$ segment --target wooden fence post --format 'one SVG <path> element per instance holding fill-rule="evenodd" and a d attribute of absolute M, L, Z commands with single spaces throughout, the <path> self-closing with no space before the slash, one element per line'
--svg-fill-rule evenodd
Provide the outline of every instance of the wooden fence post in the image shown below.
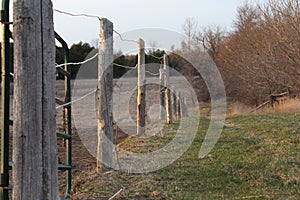
<path fill-rule="evenodd" d="M 166 112 L 166 123 L 171 124 L 172 122 L 172 113 L 171 102 L 171 98 L 169 84 L 169 69 L 168 58 L 166 54 L 164 54 L 163 61 L 164 59 L 164 63 L 165 79 L 165 84 L 164 82 L 165 90 L 165 96 Z"/>
<path fill-rule="evenodd" d="M 181 103 L 182 117 L 188 117 L 188 114 L 186 106 L 186 102 L 184 97 L 181 98 Z"/>
<path fill-rule="evenodd" d="M 165 93 L 164 82 L 165 82 L 164 78 L 165 76 L 164 67 L 162 64 L 160 67 L 160 72 L 159 70 L 160 74 L 159 78 L 160 92 L 160 119 L 163 121 L 167 120 L 166 119 L 165 98 Z"/>
<path fill-rule="evenodd" d="M 171 96 L 172 98 L 171 103 L 172 101 L 172 111 L 173 111 L 172 115 L 174 118 L 175 120 L 177 116 L 177 99 L 175 87 L 173 86 L 171 90 L 172 92 Z"/>
<path fill-rule="evenodd" d="M 176 114 L 177 118 L 180 119 L 182 115 L 182 109 L 181 102 L 182 104 L 181 99 L 181 94 L 178 90 L 176 101 L 177 106 L 176 111 L 177 109 Z"/>
<path fill-rule="evenodd" d="M 144 134 L 145 133 L 145 129 L 146 123 L 145 125 L 146 111 L 146 101 L 145 103 L 146 95 L 146 87 L 145 68 L 145 62 L 144 41 L 141 39 L 139 39 L 138 42 L 138 85 L 137 104 L 137 136 L 140 136 Z"/>
<path fill-rule="evenodd" d="M 100 44 L 98 62 L 98 78 L 97 97 L 98 103 L 97 107 L 98 123 L 98 135 L 97 158 L 97 171 L 104 170 L 112 165 L 113 147 L 113 105 L 112 107 L 113 75 L 113 23 L 108 20 L 109 19 L 102 18 L 100 22 Z"/>
<path fill-rule="evenodd" d="M 12 199 L 24 200 L 31 199 L 59 199 L 58 184 L 58 166 L 57 149 L 56 128 L 55 87 L 55 40 L 53 22 L 53 10 L 51 0 L 37 1 L 19 0 L 15 0 L 13 5 L 14 27 L 14 103 L 13 144 L 13 154 L 12 158 L 13 162 L 13 188 Z"/>

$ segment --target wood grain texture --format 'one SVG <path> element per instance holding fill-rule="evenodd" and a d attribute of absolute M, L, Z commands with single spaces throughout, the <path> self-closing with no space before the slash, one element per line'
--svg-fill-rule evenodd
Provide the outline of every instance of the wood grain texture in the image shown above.
<path fill-rule="evenodd" d="M 98 75 L 98 87 L 97 91 L 98 95 L 97 105 L 98 121 L 98 135 L 97 158 L 97 170 L 100 171 L 100 170 L 104 171 L 108 167 L 112 166 L 113 146 L 113 105 L 112 93 L 113 91 L 113 36 L 113 23 L 107 19 L 103 18 L 100 22 L 100 45 L 99 52 Z"/>
<path fill-rule="evenodd" d="M 53 23 L 53 13 L 52 2 L 49 0 L 40 1 L 14 0 L 14 73 L 14 106 L 13 145 L 13 191 L 12 198 L 16 200 L 24 199 L 59 199 L 57 178 L 58 174 L 56 129 L 55 112 L 55 43 Z"/>
<path fill-rule="evenodd" d="M 165 95 L 166 113 L 166 122 L 167 124 L 171 124 L 172 122 L 172 110 L 171 99 L 171 95 L 169 85 L 169 67 L 168 58 L 166 54 L 165 54 L 163 59 L 164 61 L 165 80 L 165 85 L 164 83 L 165 89 Z"/>
<path fill-rule="evenodd" d="M 162 64 L 160 67 L 159 73 L 160 72 L 159 80 L 160 90 L 160 118 L 163 121 L 167 120 L 166 119 L 165 102 L 165 98 L 164 83 L 165 72 L 164 71 L 164 67 Z"/>
<path fill-rule="evenodd" d="M 145 67 L 145 50 L 144 52 L 145 45 L 144 41 L 140 38 L 138 41 L 138 67 L 137 65 L 138 71 L 138 81 L 137 85 L 138 89 L 137 94 L 137 136 L 141 136 L 144 135 L 145 131 L 146 121 L 146 86 Z"/>

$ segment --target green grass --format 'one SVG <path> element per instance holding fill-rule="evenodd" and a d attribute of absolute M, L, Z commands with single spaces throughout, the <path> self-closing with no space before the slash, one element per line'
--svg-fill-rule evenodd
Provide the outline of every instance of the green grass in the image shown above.
<path fill-rule="evenodd" d="M 152 173 L 144 174 L 130 174 L 122 172 L 115 172 L 105 175 L 98 174 L 92 171 L 84 171 L 75 176 L 74 197 L 80 199 L 84 197 L 88 199 L 106 199 L 111 196 L 121 188 L 125 188 L 123 192 L 119 195 L 117 199 L 300 199 L 300 113 L 253 115 L 232 117 L 228 118 L 220 139 L 208 157 L 203 159 L 198 159 L 198 153 L 209 123 L 208 119 L 202 119 L 197 136 L 188 151 L 177 161 L 165 168 Z M 129 147 L 137 152 L 143 152 L 147 146 L 162 145 L 171 140 L 176 132 L 178 124 L 168 126 L 165 136 L 156 136 L 141 142 L 131 138 L 124 142 L 124 147 Z"/>

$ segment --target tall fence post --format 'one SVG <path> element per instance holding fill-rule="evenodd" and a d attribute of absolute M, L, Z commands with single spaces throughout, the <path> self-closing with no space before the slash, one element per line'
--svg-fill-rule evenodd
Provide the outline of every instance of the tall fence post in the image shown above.
<path fill-rule="evenodd" d="M 146 97 L 146 87 L 145 68 L 145 52 L 144 50 L 145 46 L 144 41 L 140 38 L 138 41 L 138 82 L 137 107 L 137 136 L 142 136 L 145 132 L 145 128 L 146 124 L 145 120 L 146 116 L 146 101 L 145 103 Z"/>
<path fill-rule="evenodd" d="M 171 95 L 172 101 L 171 99 L 172 105 L 172 111 L 173 111 L 172 115 L 174 118 L 175 120 L 177 116 L 177 101 L 176 90 L 174 86 L 172 86 L 171 91 Z"/>
<path fill-rule="evenodd" d="M 188 117 L 188 114 L 186 106 L 186 102 L 184 97 L 181 97 L 181 105 L 182 117 Z"/>
<path fill-rule="evenodd" d="M 113 77 L 113 23 L 108 20 L 109 19 L 102 18 L 100 22 L 100 42 L 98 66 L 98 76 L 97 99 L 98 103 L 97 107 L 98 125 L 98 135 L 97 158 L 97 171 L 103 170 L 107 167 L 111 166 L 112 162 L 113 150 L 113 115 L 112 111 L 113 107 L 112 105 Z"/>
<path fill-rule="evenodd" d="M 160 71 L 159 69 L 160 74 L 159 78 L 160 92 L 160 118 L 162 121 L 166 119 L 165 102 L 165 93 L 164 82 L 165 82 L 164 78 L 165 76 L 164 67 L 161 63 L 160 67 Z"/>
<path fill-rule="evenodd" d="M 178 119 L 180 119 L 182 115 L 182 111 L 181 98 L 181 94 L 179 90 L 176 96 L 178 97 L 174 100 L 178 103 L 175 104 L 177 104 L 177 108 L 174 108 L 177 110 L 176 113 Z"/>
<path fill-rule="evenodd" d="M 166 54 L 165 53 L 163 58 L 164 62 L 164 66 L 165 76 L 165 81 L 164 85 L 165 89 L 165 96 L 166 112 L 166 123 L 171 124 L 172 122 L 172 114 L 171 101 L 171 97 L 169 85 L 169 69 L 168 58 Z"/>
<path fill-rule="evenodd" d="M 14 23 L 14 103 L 13 144 L 13 169 L 12 173 L 13 181 L 13 188 L 12 199 L 59 199 L 58 184 L 58 164 L 57 151 L 55 94 L 55 42 L 53 22 L 53 10 L 51 0 L 39 1 L 14 0 Z"/>

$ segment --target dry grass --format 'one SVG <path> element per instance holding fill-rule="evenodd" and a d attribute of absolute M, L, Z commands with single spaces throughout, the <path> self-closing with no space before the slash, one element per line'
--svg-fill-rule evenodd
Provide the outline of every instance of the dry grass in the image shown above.
<path fill-rule="evenodd" d="M 267 105 L 263 108 L 257 111 L 253 112 L 254 109 L 255 111 L 255 107 L 253 106 L 246 105 L 242 103 L 238 102 L 235 102 L 229 105 L 228 108 L 228 116 L 245 115 L 251 114 L 251 113 L 255 114 L 284 113 L 295 112 L 299 112 L 300 110 L 300 99 L 298 98 L 293 98 L 295 99 L 290 99 L 286 100 L 283 102 L 279 102 L 275 104 L 274 108 L 269 104 Z"/>
<path fill-rule="evenodd" d="M 232 104 L 228 106 L 228 115 L 232 116 L 237 115 L 250 114 L 253 109 L 253 107 L 251 107 L 242 103 L 238 102 L 236 102 L 232 103 Z"/>
<path fill-rule="evenodd" d="M 275 105 L 275 108 L 269 111 L 272 113 L 283 113 L 292 112 L 296 112 L 300 111 L 300 99 L 298 98 L 294 98 L 296 99 L 290 99 L 283 102 L 279 104 Z"/>

